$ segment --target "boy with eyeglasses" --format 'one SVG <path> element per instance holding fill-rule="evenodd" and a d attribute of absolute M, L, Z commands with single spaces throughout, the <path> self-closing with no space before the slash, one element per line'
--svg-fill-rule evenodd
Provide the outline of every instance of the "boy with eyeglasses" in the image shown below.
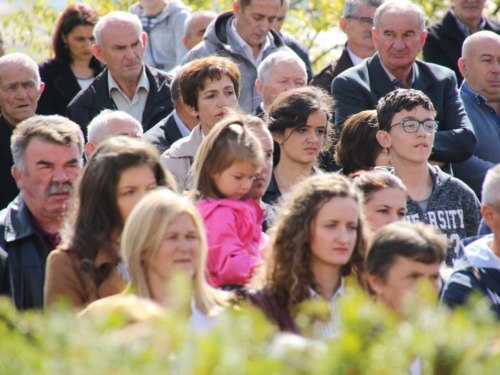
<path fill-rule="evenodd" d="M 428 161 L 433 145 L 435 133 L 440 125 L 434 120 L 436 113 L 432 103 L 428 97 L 419 90 L 396 90 L 391 92 L 379 101 L 377 108 L 379 127 L 377 138 L 381 146 L 389 149 L 394 167 L 394 174 L 404 181 L 409 193 L 407 204 L 407 220 L 414 222 L 423 222 L 433 225 L 447 235 L 448 243 L 448 249 L 446 257 L 446 265 L 452 266 L 458 250 L 461 239 L 476 235 L 480 220 L 480 204 L 472 190 L 461 181 L 441 171 L 439 167 L 430 165 Z"/>

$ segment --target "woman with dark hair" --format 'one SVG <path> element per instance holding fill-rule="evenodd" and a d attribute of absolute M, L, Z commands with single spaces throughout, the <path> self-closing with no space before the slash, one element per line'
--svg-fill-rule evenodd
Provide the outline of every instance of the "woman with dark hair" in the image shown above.
<path fill-rule="evenodd" d="M 327 148 L 327 140 L 331 131 L 331 114 L 333 110 L 333 101 L 330 95 L 320 89 L 311 86 L 289 90 L 279 95 L 273 103 L 269 111 L 269 119 L 268 128 L 272 135 L 275 142 L 274 167 L 272 177 L 263 199 L 264 203 L 275 204 L 281 196 L 287 193 L 299 180 L 312 174 L 322 173 L 314 165 L 321 150 Z"/>
<path fill-rule="evenodd" d="M 93 29 L 98 20 L 98 11 L 87 4 L 76 4 L 68 6 L 61 14 L 54 29 L 52 41 L 54 57 L 43 62 L 39 67 L 41 80 L 46 85 L 38 103 L 36 114 L 47 115 L 57 114 L 65 117 L 67 105 L 81 89 L 85 89 L 104 68 L 93 55 L 91 46 L 94 42 Z"/>
<path fill-rule="evenodd" d="M 227 115 L 230 109 L 236 109 L 238 104 L 241 76 L 237 65 L 228 58 L 212 56 L 195 60 L 184 66 L 179 82 L 180 90 L 183 101 L 189 114 L 199 120 L 199 124 L 192 130 L 190 135 L 177 141 L 160 157 L 165 166 L 173 175 L 180 191 L 194 188 L 194 176 L 189 172 L 197 151 L 203 140 L 215 125 Z"/>
<path fill-rule="evenodd" d="M 115 137 L 104 141 L 96 150 L 83 170 L 74 196 L 73 211 L 69 219 L 69 224 L 63 233 L 62 246 L 50 253 L 47 263 L 45 290 L 45 307 L 49 306 L 59 299 L 66 299 L 74 307 L 81 308 L 98 299 L 120 293 L 129 281 L 128 273 L 120 254 L 121 234 L 126 220 L 132 209 L 147 192 L 158 186 L 164 186 L 175 190 L 172 177 L 163 169 L 154 146 L 136 139 L 125 137 Z"/>
<path fill-rule="evenodd" d="M 276 323 L 281 331 L 300 333 L 295 320 L 298 305 L 302 302 L 314 298 L 321 298 L 329 303 L 330 313 L 326 320 L 314 322 L 313 337 L 318 338 L 330 338 L 336 336 L 339 332 L 340 317 L 336 308 L 337 300 L 344 292 L 346 276 L 353 277 L 360 286 L 364 286 L 363 265 L 366 246 L 364 231 L 365 226 L 362 212 L 362 199 L 358 190 L 347 178 L 337 174 L 322 174 L 307 178 L 299 183 L 293 188 L 279 213 L 277 222 L 272 235 L 264 285 L 261 290 L 249 292 L 249 301 L 262 309 L 272 321 Z"/>
<path fill-rule="evenodd" d="M 408 192 L 403 182 L 397 177 L 388 171 L 382 170 L 375 170 L 371 171 L 361 171 L 349 176 L 354 179 L 354 183 L 362 192 L 364 196 L 364 212 L 368 223 L 372 231 L 376 231 L 383 226 L 396 221 L 405 220 L 406 210 L 406 204 L 408 196 Z"/>
<path fill-rule="evenodd" d="M 339 141 L 336 146 L 334 158 L 338 166 L 342 167 L 341 173 L 347 176 L 361 170 L 370 170 L 377 166 L 393 166 L 388 149 L 381 147 L 376 138 L 376 135 L 379 130 L 376 110 L 366 110 L 351 116 L 345 123 Z"/>

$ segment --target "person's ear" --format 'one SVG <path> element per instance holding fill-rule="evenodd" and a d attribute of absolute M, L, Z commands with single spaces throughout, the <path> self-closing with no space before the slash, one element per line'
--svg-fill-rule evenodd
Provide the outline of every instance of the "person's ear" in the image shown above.
<path fill-rule="evenodd" d="M 90 158 L 92 155 L 95 149 L 95 145 L 91 142 L 87 142 L 85 145 L 85 152 L 87 156 L 87 158 Z"/>
<path fill-rule="evenodd" d="M 390 134 L 386 131 L 379 130 L 376 134 L 376 138 L 379 144 L 384 148 L 390 149 L 392 145 L 391 143 L 391 139 Z"/>
<path fill-rule="evenodd" d="M 284 134 L 280 133 L 276 132 L 278 133 L 271 133 L 273 140 L 279 144 L 281 146 L 283 142 Z"/>
<path fill-rule="evenodd" d="M 467 60 L 465 60 L 462 56 L 458 61 L 458 67 L 462 76 L 465 78 L 467 78 L 468 74 L 467 69 Z"/>
<path fill-rule="evenodd" d="M 103 56 L 101 46 L 95 44 L 93 45 L 92 46 L 92 51 L 94 55 L 102 64 L 106 64 L 106 62 Z"/>
<path fill-rule="evenodd" d="M 486 224 L 492 229 L 493 229 L 499 225 L 500 218 L 498 217 L 500 216 L 498 212 L 492 207 L 488 205 L 483 205 L 481 208 L 481 214 Z"/>
<path fill-rule="evenodd" d="M 240 5 L 239 1 L 233 1 L 233 12 L 235 16 L 239 15 L 241 12 L 241 3 Z"/>
<path fill-rule="evenodd" d="M 339 20 L 339 26 L 342 31 L 347 34 L 346 31 L 346 29 L 348 25 L 348 21 L 343 15 Z"/>
<path fill-rule="evenodd" d="M 372 38 L 373 44 L 375 48 L 375 50 L 378 50 L 377 44 L 378 38 L 377 32 L 376 32 L 375 28 L 372 28 Z"/>
<path fill-rule="evenodd" d="M 420 49 L 421 51 L 425 43 L 427 36 L 427 32 L 425 29 L 422 33 L 421 37 L 420 38 Z"/>
<path fill-rule="evenodd" d="M 21 190 L 25 187 L 22 174 L 18 168 L 14 165 L 11 171 L 15 181 L 19 189 Z"/>
<path fill-rule="evenodd" d="M 261 82 L 258 78 L 255 82 L 255 86 L 257 90 L 257 91 L 261 98 L 263 98 L 263 94 L 262 89 L 263 91 L 263 85 L 262 80 Z"/>
<path fill-rule="evenodd" d="M 193 117 L 198 118 L 198 112 L 192 107 L 186 104 L 184 104 L 185 107 L 187 112 Z"/>
<path fill-rule="evenodd" d="M 143 52 L 145 52 L 148 40 L 147 35 L 147 34 L 143 32 L 141 36 L 141 38 L 143 46 Z"/>
<path fill-rule="evenodd" d="M 63 33 L 61 33 L 61 38 L 65 44 L 68 44 L 68 40 L 67 36 Z"/>
<path fill-rule="evenodd" d="M 383 294 L 383 284 L 379 277 L 376 275 L 371 274 L 367 274 L 367 281 L 370 287 L 375 293 L 375 295 L 379 295 Z"/>
<path fill-rule="evenodd" d="M 43 92 L 45 87 L 45 83 L 44 82 L 40 82 L 39 86 L 38 95 L 41 95 Z"/>
<path fill-rule="evenodd" d="M 182 41 L 187 50 L 189 50 L 188 41 L 187 37 L 186 36 L 182 36 Z"/>

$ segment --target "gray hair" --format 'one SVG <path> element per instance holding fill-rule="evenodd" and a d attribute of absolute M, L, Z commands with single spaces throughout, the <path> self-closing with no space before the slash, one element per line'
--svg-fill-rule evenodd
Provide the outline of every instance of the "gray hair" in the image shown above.
<path fill-rule="evenodd" d="M 283 64 L 294 64 L 299 66 L 303 72 L 305 82 L 307 82 L 307 72 L 305 64 L 293 51 L 282 50 L 284 51 L 278 51 L 270 55 L 264 59 L 261 63 L 258 68 L 258 80 L 264 83 L 267 81 L 270 75 L 271 69 L 273 66 L 277 66 Z"/>
<path fill-rule="evenodd" d="M 354 17 L 358 16 L 359 8 L 360 4 L 362 6 L 372 6 L 376 8 L 380 7 L 384 1 L 385 0 L 345 0 L 345 2 L 343 10 L 343 16 L 345 17 L 354 16 Z"/>
<path fill-rule="evenodd" d="M 374 17 L 374 30 L 378 33 L 379 20 L 383 13 L 388 10 L 397 12 L 402 13 L 415 13 L 418 15 L 420 31 L 421 35 L 424 31 L 425 25 L 425 15 L 424 10 L 421 6 L 414 3 L 408 0 L 391 0 L 383 3 L 376 11 Z"/>
<path fill-rule="evenodd" d="M 40 88 L 40 80 L 41 82 L 38 66 L 35 61 L 28 56 L 22 53 L 12 53 L 0 57 L 0 81 L 2 76 L 2 72 L 7 66 L 11 65 L 18 66 L 20 65 L 30 69 L 35 79 L 35 82 L 38 89 Z M 9 73 L 8 78 L 13 78 Z"/>
<path fill-rule="evenodd" d="M 126 121 L 135 123 L 137 126 L 138 133 L 143 134 L 142 124 L 129 114 L 123 111 L 106 109 L 99 113 L 89 124 L 87 128 L 87 137 L 88 141 L 97 145 L 106 139 L 113 135 L 109 133 L 109 130 L 107 126 L 109 121 L 114 119 Z"/>
<path fill-rule="evenodd" d="M 184 36 L 188 37 L 189 38 L 191 33 L 193 24 L 196 18 L 201 17 L 212 17 L 214 20 L 218 15 L 218 14 L 211 11 L 199 10 L 197 11 L 192 13 L 186 20 L 184 26 Z"/>
<path fill-rule="evenodd" d="M 500 163 L 487 171 L 482 187 L 482 192 L 481 205 L 488 205 L 500 211 Z"/>
<path fill-rule="evenodd" d="M 105 29 L 109 25 L 118 23 L 123 24 L 129 23 L 133 25 L 137 30 L 139 37 L 141 36 L 143 32 L 142 23 L 136 15 L 123 11 L 116 11 L 110 13 L 99 19 L 94 28 L 93 33 L 97 45 L 103 46 L 102 39 L 102 34 Z"/>
<path fill-rule="evenodd" d="M 11 140 L 11 150 L 14 160 L 14 164 L 21 173 L 24 173 L 24 162 L 25 154 L 30 142 L 34 138 L 40 138 L 46 142 L 61 145 L 69 146 L 73 143 L 77 143 L 80 155 L 83 155 L 84 139 L 80 126 L 67 118 L 57 115 L 49 116 L 33 116 L 21 122 L 15 128 Z M 82 161 L 80 157 L 79 161 L 80 165 Z"/>

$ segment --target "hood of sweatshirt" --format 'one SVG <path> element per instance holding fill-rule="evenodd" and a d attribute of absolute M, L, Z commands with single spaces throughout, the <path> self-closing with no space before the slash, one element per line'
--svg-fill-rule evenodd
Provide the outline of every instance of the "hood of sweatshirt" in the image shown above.
<path fill-rule="evenodd" d="M 500 269 L 500 258 L 492 251 L 488 245 L 489 242 L 493 241 L 493 234 L 491 234 L 483 237 L 466 246 L 464 250 L 464 254 L 472 265 L 477 268 L 491 268 Z"/>
<path fill-rule="evenodd" d="M 158 16 L 158 22 L 159 22 L 170 16 L 174 15 L 178 12 L 182 10 L 186 10 L 191 11 L 191 9 L 184 4 L 181 0 L 170 0 L 167 6 L 165 6 Z M 129 12 L 139 16 L 141 12 L 142 7 L 138 1 L 130 7 Z"/>

